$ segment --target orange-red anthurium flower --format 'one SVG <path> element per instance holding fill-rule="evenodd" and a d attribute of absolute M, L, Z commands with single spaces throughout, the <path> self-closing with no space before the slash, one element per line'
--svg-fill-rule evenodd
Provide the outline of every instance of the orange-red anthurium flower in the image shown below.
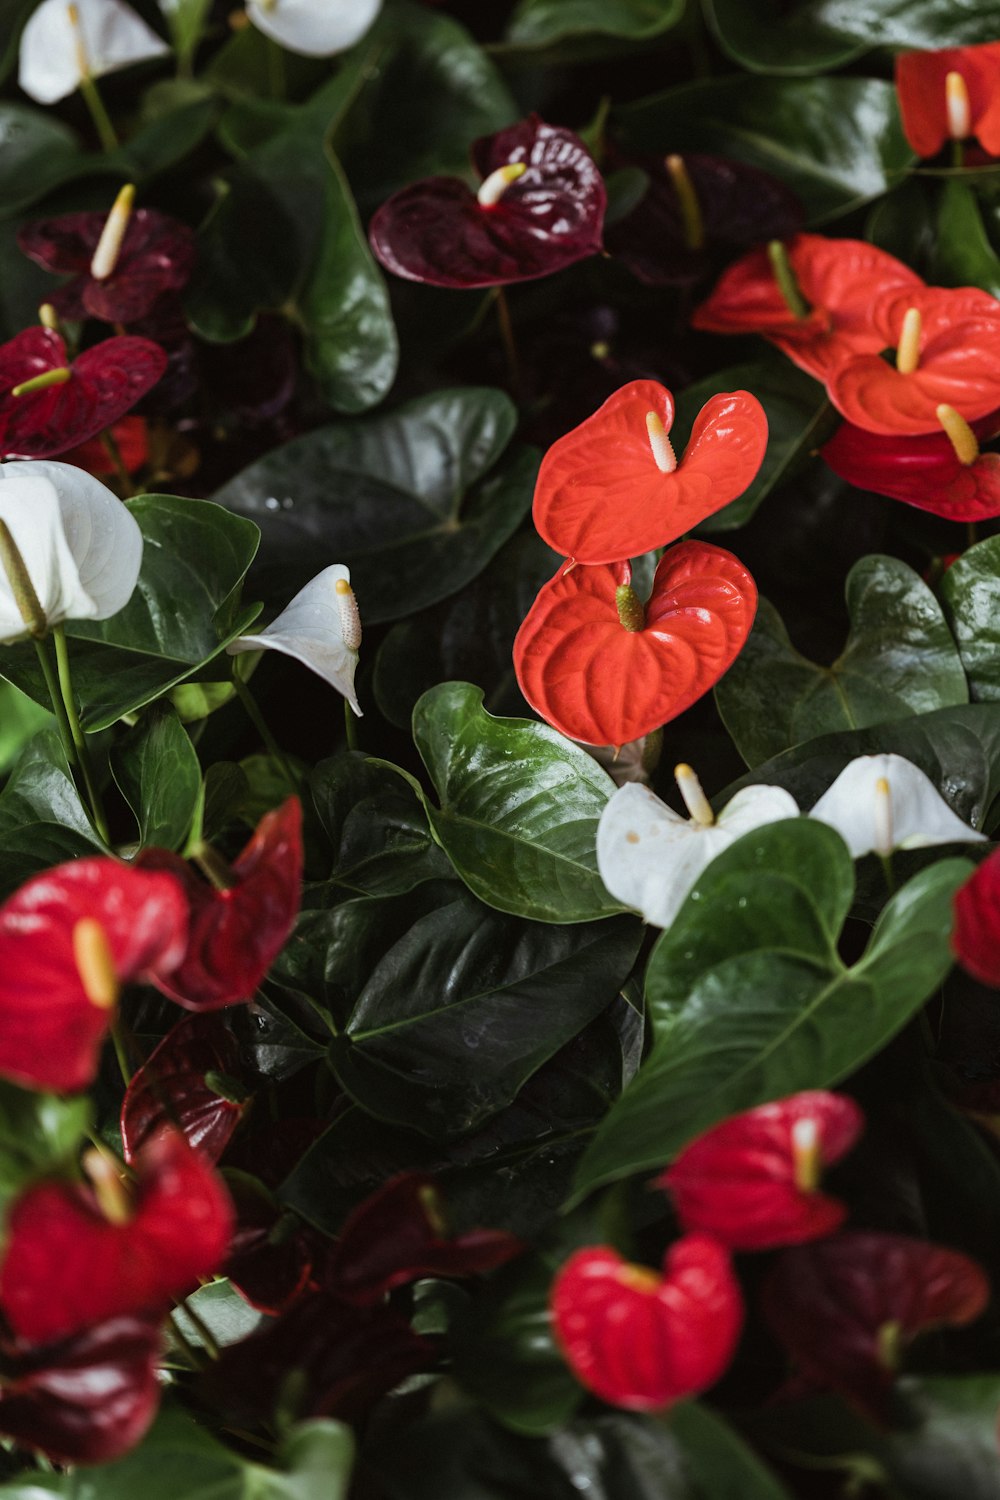
<path fill-rule="evenodd" d="M 923 158 L 935 156 L 949 140 L 960 141 L 975 136 L 988 154 L 1000 156 L 1000 41 L 975 46 L 903 53 L 896 57 L 895 76 L 904 133 L 910 145 Z"/>
<path fill-rule="evenodd" d="M 554 444 L 543 460 L 535 491 L 533 514 L 537 530 L 553 549 L 584 564 L 613 563 L 669 543 L 743 493 L 753 481 L 763 460 L 767 439 L 767 419 L 757 398 L 744 391 L 716 395 L 700 411 L 683 455 L 678 460 L 669 438 L 675 411 L 672 394 L 655 380 L 636 380 L 622 387 L 593 415 Z"/>
<path fill-rule="evenodd" d="M 1000 454 L 979 452 L 979 442 L 1000 435 L 1000 410 L 969 425 L 948 405 L 938 407 L 939 432 L 916 436 L 899 437 L 872 433 L 845 422 L 819 452 L 837 475 L 862 489 L 894 498 L 950 520 L 972 522 L 1000 516 Z"/>
<path fill-rule="evenodd" d="M 568 737 L 591 745 L 623 744 L 644 735 L 680 714 L 713 686 L 735 659 L 750 632 L 758 596 L 752 577 L 733 554 L 708 544 L 690 540 L 666 551 L 655 572 L 650 600 L 644 606 L 630 585 L 630 565 L 569 566 L 544 585 L 516 637 L 513 650 L 516 675 L 525 698 L 546 721 Z"/>
<path fill-rule="evenodd" d="M 950 289 L 919 287 L 886 293 L 874 301 L 870 320 L 883 349 L 895 350 L 894 364 L 874 353 L 858 354 L 830 373 L 826 380 L 829 399 L 848 421 L 870 432 L 902 436 L 939 431 L 938 408 L 945 403 L 968 422 L 987 415 L 1000 405 L 1000 301 L 976 288 Z"/>
<path fill-rule="evenodd" d="M 865 241 L 799 234 L 782 246 L 757 249 L 728 268 L 707 300 L 695 312 L 690 321 L 695 328 L 718 333 L 760 333 L 809 374 L 821 380 L 847 358 L 862 353 L 876 355 L 886 346 L 881 331 L 872 328 L 871 307 L 877 294 L 905 287 L 923 287 L 921 279 L 902 262 Z"/>

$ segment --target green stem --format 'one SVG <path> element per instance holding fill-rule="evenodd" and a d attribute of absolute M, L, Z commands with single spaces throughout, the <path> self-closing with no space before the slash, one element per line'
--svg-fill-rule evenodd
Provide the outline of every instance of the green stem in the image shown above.
<path fill-rule="evenodd" d="M 132 1080 L 133 1072 L 131 1061 L 128 1051 L 128 1034 L 119 1013 L 111 1024 L 110 1032 L 119 1069 L 124 1084 L 127 1089 Z"/>
<path fill-rule="evenodd" d="M 60 736 L 70 766 L 75 768 L 78 764 L 76 750 L 60 689 L 58 680 L 50 658 L 46 643 L 41 639 L 34 637 L 33 641 L 57 723 Z"/>
<path fill-rule="evenodd" d="M 250 690 L 235 671 L 232 679 L 238 696 L 249 718 L 260 736 L 262 741 L 270 756 L 278 762 L 291 788 L 297 795 L 301 795 L 299 780 L 286 757 L 274 738 Z"/>
<path fill-rule="evenodd" d="M 512 395 L 517 401 L 521 386 L 521 373 L 513 327 L 507 299 L 503 287 L 497 287 L 496 292 L 496 305 L 499 329 L 505 356 Z"/>
<path fill-rule="evenodd" d="M 895 894 L 897 887 L 893 869 L 891 855 L 878 855 L 881 864 L 886 884 L 890 897 Z"/>
<path fill-rule="evenodd" d="M 963 169 L 965 165 L 965 150 L 964 141 L 960 140 L 952 140 L 951 147 L 952 167 L 958 169 Z"/>
<path fill-rule="evenodd" d="M 122 491 L 121 499 L 125 500 L 133 497 L 135 493 L 131 478 L 122 456 L 120 448 L 110 429 L 105 429 L 100 435 L 100 440 L 114 467 L 115 473 Z"/>
<path fill-rule="evenodd" d="M 345 730 L 347 746 L 350 751 L 357 751 L 359 747 L 356 722 L 356 718 L 346 697 L 344 703 Z"/>
<path fill-rule="evenodd" d="M 102 803 L 97 788 L 89 753 L 77 712 L 72 684 L 68 648 L 64 627 L 60 624 L 54 627 L 52 632 L 55 644 L 60 694 L 64 705 L 79 768 L 84 783 L 92 820 L 97 831 L 106 844 L 110 844 L 110 834 Z"/>
<path fill-rule="evenodd" d="M 80 91 L 89 112 L 98 136 L 105 151 L 115 151 L 119 146 L 118 138 L 95 81 L 92 77 L 86 76 L 80 81 Z"/>

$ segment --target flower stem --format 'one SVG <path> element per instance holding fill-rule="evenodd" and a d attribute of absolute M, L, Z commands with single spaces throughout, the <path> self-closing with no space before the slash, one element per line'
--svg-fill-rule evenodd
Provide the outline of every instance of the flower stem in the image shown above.
<path fill-rule="evenodd" d="M 345 730 L 347 746 L 350 751 L 357 751 L 359 747 L 356 723 L 356 718 L 346 697 L 344 703 Z"/>
<path fill-rule="evenodd" d="M 67 759 L 71 767 L 76 767 L 78 763 L 75 745 L 61 694 L 57 677 L 51 661 L 46 643 L 38 637 L 34 637 L 33 642 L 49 696 Z"/>
<path fill-rule="evenodd" d="M 134 496 L 135 490 L 131 481 L 131 477 L 123 459 L 120 448 L 110 429 L 105 429 L 100 435 L 100 441 L 113 465 L 117 479 L 122 491 L 121 499 L 126 500 Z"/>
<path fill-rule="evenodd" d="M 106 844 L 110 843 L 109 829 L 100 796 L 98 792 L 89 753 L 78 715 L 73 691 L 67 642 L 63 625 L 59 624 L 54 627 L 52 632 L 55 643 L 59 689 L 76 753 L 76 758 L 85 788 L 92 820 L 97 831 Z"/>
<path fill-rule="evenodd" d="M 509 306 L 504 289 L 502 286 L 496 288 L 496 295 L 495 299 L 499 329 L 505 356 L 512 396 L 517 400 L 521 387 L 521 377 L 520 366 Z"/>
<path fill-rule="evenodd" d="M 254 698 L 246 684 L 241 680 L 238 673 L 233 673 L 233 682 L 238 696 L 248 716 L 258 733 L 268 753 L 279 765 L 293 792 L 300 796 L 301 792 L 299 781 L 286 756 L 274 738 Z"/>
<path fill-rule="evenodd" d="M 115 151 L 119 146 L 119 140 L 94 79 L 85 75 L 80 81 L 80 91 L 104 151 Z"/>

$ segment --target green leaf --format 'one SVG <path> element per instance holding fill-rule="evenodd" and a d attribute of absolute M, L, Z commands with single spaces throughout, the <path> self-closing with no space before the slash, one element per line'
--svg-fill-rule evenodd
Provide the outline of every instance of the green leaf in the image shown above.
<path fill-rule="evenodd" d="M 13 67 L 18 55 L 21 32 L 30 15 L 41 0 L 0 0 L 0 71 L 0 81 L 4 80 Z"/>
<path fill-rule="evenodd" d="M 505 40 L 516 46 L 528 48 L 550 47 L 583 36 L 594 36 L 640 42 L 656 38 L 677 24 L 684 12 L 684 0 L 521 0 L 508 26 Z"/>
<path fill-rule="evenodd" d="M 949 286 L 978 286 L 995 297 L 1000 295 L 1000 257 L 990 240 L 984 216 L 988 214 L 995 230 L 1000 228 L 996 204 L 982 205 L 970 187 L 955 178 L 950 178 L 943 185 L 939 200 L 933 269 L 934 283 Z"/>
<path fill-rule="evenodd" d="M 22 1089 L 0 1079 L 0 1217 L 4 1216 L 8 1204 L 31 1180 L 46 1175 L 58 1175 L 74 1167 L 82 1138 L 91 1122 L 91 1103 L 86 1095 L 67 1098 Z"/>
<path fill-rule="evenodd" d="M 724 1117 L 801 1090 L 830 1087 L 856 1070 L 906 1024 L 950 969 L 951 900 L 972 867 L 967 860 L 939 860 L 910 881 L 886 905 L 860 962 L 846 969 L 834 946 L 853 894 L 853 870 L 844 842 L 827 826 L 802 819 L 771 825 L 741 838 L 708 867 L 650 958 L 646 979 L 647 1000 L 656 1038 L 651 1053 L 605 1121 L 580 1166 L 577 1195 L 633 1173 L 662 1167 L 690 1140 Z"/>
<path fill-rule="evenodd" d="M 162 8 L 169 28 L 174 48 L 182 63 L 186 60 L 189 64 L 199 40 L 211 7 L 211 0 L 171 0 L 170 4 Z"/>
<path fill-rule="evenodd" d="M 67 628 L 74 687 L 81 705 L 83 726 L 90 731 L 105 728 L 127 713 L 137 711 L 212 662 L 232 638 L 248 629 L 260 606 L 239 610 L 240 586 L 260 541 L 256 526 L 207 501 L 160 495 L 143 495 L 127 502 L 144 535 L 144 553 L 136 590 L 125 608 L 104 622 L 71 622 Z M 41 703 L 47 703 L 47 692 L 33 652 L 23 645 L 0 648 L 0 673 Z"/>
<path fill-rule="evenodd" d="M 4 898 L 33 875 L 70 859 L 104 852 L 104 846 L 93 829 L 73 781 L 60 738 L 53 729 L 38 733 L 23 751 L 0 797 L 0 898 Z"/>
<path fill-rule="evenodd" d="M 850 629 L 844 651 L 830 667 L 817 666 L 795 650 L 776 610 L 763 598 L 750 635 L 739 657 L 716 688 L 718 709 L 742 757 L 752 766 L 822 734 L 877 724 L 968 702 L 968 687 L 957 647 L 933 592 L 908 565 L 892 557 L 874 555 L 859 560 L 849 572 L 845 590 Z"/>
<path fill-rule="evenodd" d="M 332 863 L 323 896 L 365 895 L 385 896 L 403 893 L 424 880 L 448 878 L 451 874 L 450 863 L 431 837 L 426 811 L 412 786 L 394 766 L 356 753 L 349 753 L 318 763 L 310 779 L 310 788 L 318 815 L 331 844 Z"/>
<path fill-rule="evenodd" d="M 17 244 L 18 219 L 0 220 L 0 339 L 6 341 L 37 320 L 38 308 L 50 294 L 55 284 L 51 274 L 28 259 Z"/>
<path fill-rule="evenodd" d="M 520 449 L 502 457 L 516 426 L 516 410 L 500 391 L 474 387 L 440 391 L 364 421 L 340 421 L 299 437 L 243 471 L 216 494 L 217 502 L 260 523 L 266 578 L 286 597 L 331 562 L 348 564 L 365 626 L 401 618 L 446 598 L 474 578 L 515 529 L 530 505 L 536 462 L 533 451 Z"/>
<path fill-rule="evenodd" d="M 200 803 L 202 791 L 201 769 L 196 751 L 175 712 L 168 706 L 161 705 L 146 711 L 136 726 L 115 746 L 111 760 L 115 780 L 138 821 L 141 845 L 180 850 L 185 845 Z"/>
<path fill-rule="evenodd" d="M 51 114 L 26 105 L 4 102 L 0 107 L 0 202 L 6 217 L 35 202 L 61 183 L 71 178 L 80 171 L 84 159 L 77 136 Z"/>
<path fill-rule="evenodd" d="M 596 824 L 613 788 L 613 782 L 590 755 L 546 725 L 524 720 L 493 718 L 482 709 L 483 691 L 466 683 L 447 683 L 425 693 L 414 708 L 413 737 L 433 781 L 441 806 L 427 806 L 432 829 L 458 874 L 481 900 L 501 910 L 540 921 L 557 923 L 586 921 L 623 910 L 606 890 L 596 870 Z"/>
<path fill-rule="evenodd" d="M 729 1425 L 723 1419 L 701 1403 L 683 1402 L 672 1410 L 669 1416 L 669 1430 L 681 1447 L 687 1470 L 707 1500 L 791 1500 L 791 1495 Z"/>
<path fill-rule="evenodd" d="M 102 159 L 101 170 L 120 172 L 127 180 L 143 182 L 185 161 L 207 137 L 219 114 L 219 102 L 210 95 L 185 102 L 142 125 L 117 151 L 108 153 Z"/>
<path fill-rule="evenodd" d="M 263 1320 L 263 1315 L 238 1294 L 228 1280 L 224 1278 L 199 1287 L 196 1291 L 188 1294 L 172 1313 L 171 1324 L 179 1327 L 188 1343 L 197 1348 L 206 1348 L 204 1329 L 208 1330 L 217 1345 L 222 1348 L 239 1341 L 255 1330 Z M 189 1307 L 197 1315 L 198 1323 L 190 1316 Z"/>
<path fill-rule="evenodd" d="M 887 191 L 914 160 L 902 134 L 893 84 L 882 80 L 847 77 L 784 80 L 756 77 L 714 79 L 686 84 L 626 107 L 616 113 L 627 150 L 658 153 L 689 149 L 729 155 L 776 175 L 802 199 L 810 223 L 817 224 L 839 216 Z"/>
<path fill-rule="evenodd" d="M 43 729 L 54 726 L 54 718 L 50 711 L 36 703 L 9 683 L 0 682 L 0 774 L 6 774 L 29 741 Z"/>
<path fill-rule="evenodd" d="M 967 550 L 941 577 L 939 589 L 974 699 L 987 702 L 1000 701 L 1000 537 L 990 537 Z"/>

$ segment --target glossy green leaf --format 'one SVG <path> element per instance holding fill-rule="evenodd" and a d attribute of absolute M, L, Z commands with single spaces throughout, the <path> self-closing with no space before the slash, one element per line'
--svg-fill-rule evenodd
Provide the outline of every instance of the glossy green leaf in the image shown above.
<path fill-rule="evenodd" d="M 81 1142 L 91 1122 L 91 1102 L 86 1095 L 67 1098 L 26 1090 L 0 1079 L 0 1213 L 5 1213 L 8 1203 L 31 1179 L 50 1174 L 55 1175 L 75 1165 Z"/>
<path fill-rule="evenodd" d="M 822 734 L 877 724 L 968 702 L 968 687 L 957 647 L 934 594 L 909 566 L 890 556 L 869 556 L 856 563 L 845 582 L 850 629 L 844 651 L 828 668 L 809 661 L 794 648 L 775 608 L 761 599 L 753 629 L 739 657 L 716 688 L 716 700 L 724 722 L 746 763 L 752 766 Z"/>
<path fill-rule="evenodd" d="M 39 0 L 0 0 L 0 80 L 4 79 L 13 67 L 17 59 L 21 32 L 32 11 L 37 7 Z"/>
<path fill-rule="evenodd" d="M 885 908 L 862 958 L 850 969 L 841 962 L 834 944 L 854 891 L 851 862 L 841 838 L 825 826 L 803 819 L 769 826 L 743 837 L 709 866 L 651 956 L 646 979 L 647 1000 L 657 1036 L 651 1053 L 605 1121 L 580 1165 L 577 1194 L 632 1173 L 663 1167 L 684 1144 L 726 1116 L 804 1089 L 829 1087 L 856 1070 L 902 1028 L 942 980 L 951 965 L 952 896 L 972 869 L 967 860 L 939 860 L 902 887 Z"/>
<path fill-rule="evenodd" d="M 5 897 L 36 873 L 74 858 L 104 852 L 104 847 L 90 822 L 73 781 L 59 737 L 54 730 L 43 730 L 25 747 L 0 796 L 0 898 Z"/>
<path fill-rule="evenodd" d="M 791 1495 L 729 1424 L 703 1403 L 683 1402 L 671 1411 L 668 1428 L 680 1445 L 688 1472 L 706 1499 L 717 1500 L 791 1500 Z"/>
<path fill-rule="evenodd" d="M 0 338 L 5 342 L 37 319 L 37 310 L 50 294 L 55 283 L 51 274 L 29 260 L 18 247 L 16 236 L 19 224 L 17 219 L 0 221 Z"/>
<path fill-rule="evenodd" d="M 219 1347 L 224 1348 L 249 1335 L 262 1321 L 262 1314 L 252 1307 L 235 1290 L 227 1279 L 223 1278 L 202 1286 L 185 1297 L 183 1305 L 177 1307 L 172 1315 L 171 1325 L 178 1327 L 189 1344 L 197 1348 L 206 1348 L 206 1329 Z M 188 1308 L 193 1309 L 197 1323 L 189 1313 Z"/>
<path fill-rule="evenodd" d="M 80 171 L 84 160 L 77 136 L 50 113 L 27 105 L 5 102 L 0 105 L 0 200 L 5 215 L 10 215 L 31 204 Z"/>
<path fill-rule="evenodd" d="M 219 114 L 219 103 L 213 96 L 191 99 L 143 124 L 117 151 L 109 153 L 102 159 L 102 170 L 119 172 L 129 180 L 142 182 L 168 170 L 182 162 L 201 145 L 211 130 Z"/>
<path fill-rule="evenodd" d="M 776 175 L 802 199 L 810 223 L 820 224 L 885 193 L 914 160 L 902 134 L 893 84 L 879 79 L 845 77 L 784 80 L 760 77 L 715 79 L 684 84 L 624 108 L 616 114 L 628 149 L 653 152 L 696 150 L 731 156 Z"/>
<path fill-rule="evenodd" d="M 637 42 L 650 40 L 669 30 L 680 20 L 684 10 L 683 0 L 521 0 L 509 23 L 506 38 L 509 43 L 526 48 L 550 47 L 581 36 L 596 36 Z"/>
<path fill-rule="evenodd" d="M 996 204 L 982 204 L 969 186 L 954 177 L 943 184 L 938 208 L 936 250 L 933 267 L 935 284 L 950 286 L 978 286 L 995 297 L 1000 295 L 1000 258 L 989 237 L 987 220 L 995 230 L 1000 230 Z"/>
<path fill-rule="evenodd" d="M 441 807 L 427 806 L 433 832 L 460 876 L 480 899 L 505 912 L 554 923 L 586 921 L 623 910 L 602 885 L 596 866 L 596 826 L 613 787 L 611 779 L 586 752 L 546 725 L 526 720 L 493 718 L 483 710 L 483 691 L 467 683 L 447 683 L 425 693 L 414 709 L 413 737 L 434 784 Z"/>
<path fill-rule="evenodd" d="M 0 682 L 0 774 L 6 774 L 29 741 L 44 728 L 54 727 L 55 723 L 52 713 L 6 682 Z"/>
<path fill-rule="evenodd" d="M 974 699 L 987 702 L 1000 701 L 1000 537 L 991 537 L 967 550 L 941 577 L 939 589 Z"/>
<path fill-rule="evenodd" d="M 502 457 L 517 424 L 515 409 L 503 392 L 476 387 L 438 392 L 362 422 L 340 421 L 299 437 L 243 471 L 216 493 L 218 502 L 259 522 L 264 539 L 262 560 L 265 582 L 286 598 L 329 563 L 348 564 L 364 625 L 398 619 L 446 598 L 474 578 L 515 529 L 530 505 L 536 465 L 533 450 L 518 449 Z"/>
<path fill-rule="evenodd" d="M 199 807 L 202 793 L 201 769 L 196 751 L 175 712 L 167 706 L 157 706 L 146 711 L 136 726 L 115 746 L 111 761 L 116 782 L 138 821 L 141 844 L 180 850 L 185 845 Z"/>

